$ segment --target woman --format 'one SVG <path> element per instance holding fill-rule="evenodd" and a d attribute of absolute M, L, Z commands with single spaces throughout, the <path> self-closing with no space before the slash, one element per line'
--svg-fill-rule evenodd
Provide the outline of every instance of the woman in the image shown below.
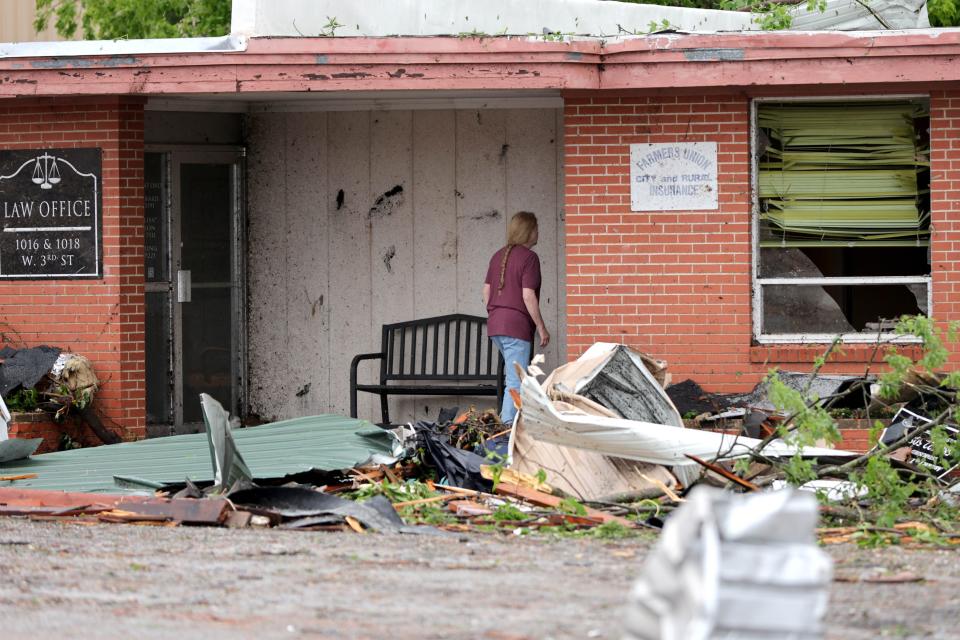
<path fill-rule="evenodd" d="M 491 257 L 483 289 L 483 299 L 488 311 L 488 333 L 503 357 L 505 364 L 505 382 L 507 390 L 503 399 L 501 419 L 505 424 L 511 424 L 517 412 L 509 389 L 519 390 L 520 382 L 514 363 L 518 364 L 525 369 L 530 363 L 534 330 L 540 336 L 539 345 L 542 349 L 549 344 L 550 336 L 544 324 L 539 307 L 539 293 L 541 282 L 539 257 L 531 249 L 538 241 L 537 218 L 533 213 L 522 211 L 515 214 L 509 222 L 507 244 Z"/>

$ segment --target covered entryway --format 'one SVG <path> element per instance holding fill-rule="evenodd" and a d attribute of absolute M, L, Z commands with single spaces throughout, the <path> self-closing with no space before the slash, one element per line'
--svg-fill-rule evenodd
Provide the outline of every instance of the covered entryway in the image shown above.
<path fill-rule="evenodd" d="M 211 120 L 207 115 L 148 112 L 146 134 L 148 141 L 145 156 L 145 324 L 147 417 L 149 436 L 200 430 L 202 420 L 198 395 L 207 392 L 236 414 L 243 414 L 244 269 L 244 171 L 242 146 L 212 143 L 197 130 L 196 121 Z M 213 117 L 222 129 L 238 117 L 220 115 Z"/>
<path fill-rule="evenodd" d="M 147 409 L 151 435 L 190 431 L 200 427 L 198 393 L 208 392 L 248 422 L 349 411 L 349 364 L 355 354 L 378 350 L 381 324 L 453 313 L 485 315 L 480 292 L 489 257 L 503 244 L 509 217 L 518 210 L 532 210 L 539 217 L 542 273 L 541 308 L 554 340 L 546 350 L 548 366 L 556 366 L 565 352 L 564 273 L 565 260 L 562 203 L 562 102 L 558 94 L 463 93 L 423 96 L 411 93 L 393 96 L 319 96 L 286 101 L 246 101 L 167 99 L 147 103 L 146 140 Z M 489 398 L 413 397 L 391 400 L 391 415 L 399 421 L 436 417 L 440 406 L 494 406 Z M 360 395 L 360 416 L 373 419 L 380 415 L 375 397 Z M 372 366 L 360 371 L 361 380 L 374 380 L 376 372 Z"/>

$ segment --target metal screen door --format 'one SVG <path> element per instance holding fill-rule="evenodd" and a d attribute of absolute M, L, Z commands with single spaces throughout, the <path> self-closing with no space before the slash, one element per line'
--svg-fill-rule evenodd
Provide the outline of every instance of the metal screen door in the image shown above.
<path fill-rule="evenodd" d="M 243 249 L 242 154 L 239 150 L 149 149 L 145 158 L 146 385 L 148 434 L 157 435 L 198 431 L 202 423 L 199 393 L 210 394 L 234 415 L 240 414 L 243 394 Z"/>

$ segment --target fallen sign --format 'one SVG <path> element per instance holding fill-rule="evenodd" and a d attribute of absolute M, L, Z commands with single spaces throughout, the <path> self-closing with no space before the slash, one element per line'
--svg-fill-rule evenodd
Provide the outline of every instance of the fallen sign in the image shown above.
<path fill-rule="evenodd" d="M 925 432 L 914 436 L 909 440 L 910 454 L 907 462 L 928 471 L 939 479 L 944 480 L 960 474 L 960 463 L 945 468 L 941 462 L 952 459 L 952 453 L 960 442 L 960 428 L 944 424 L 942 428 L 946 437 L 945 447 L 942 455 L 938 456 L 930 432 Z M 934 420 L 903 407 L 895 415 L 890 424 L 881 435 L 880 440 L 881 444 L 888 444 L 923 426 L 930 425 Z"/>

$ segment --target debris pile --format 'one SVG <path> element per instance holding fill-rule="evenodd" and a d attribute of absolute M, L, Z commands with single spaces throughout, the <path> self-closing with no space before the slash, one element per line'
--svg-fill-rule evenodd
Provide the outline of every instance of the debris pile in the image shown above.
<path fill-rule="evenodd" d="M 299 419 L 244 429 L 231 429 L 228 413 L 212 398 L 204 393 L 201 397 L 206 433 L 167 437 L 133 443 L 48 454 L 0 466 L 0 515 L 156 525 L 190 524 L 235 527 L 257 526 L 304 530 L 345 530 L 444 535 L 473 530 L 505 531 L 550 530 L 568 532 L 597 528 L 604 535 L 621 534 L 642 525 L 625 517 L 631 510 L 617 505 L 595 508 L 562 494 L 539 479 L 509 469 L 493 454 L 488 458 L 450 444 L 455 441 L 481 450 L 504 428 L 493 414 L 470 410 L 442 423 L 423 423 L 386 431 L 363 421 L 332 416 Z M 50 490 L 74 487 L 91 493 Z"/>
<path fill-rule="evenodd" d="M 201 395 L 206 433 L 35 456 L 28 460 L 0 462 L 0 503 L 24 513 L 29 505 L 7 501 L 5 491 L 17 491 L 18 501 L 31 489 L 102 493 L 81 512 L 76 501 L 36 503 L 48 510 L 32 515 L 136 521 L 143 508 L 120 501 L 132 495 L 153 505 L 150 522 L 185 523 L 182 501 L 227 500 L 204 524 L 395 532 L 533 531 L 623 533 L 661 525 L 697 485 L 724 488 L 729 493 L 766 493 L 789 484 L 820 493 L 826 503 L 820 510 L 832 519 L 824 528 L 824 538 L 840 538 L 851 521 L 862 527 L 865 514 L 893 532 L 910 520 L 901 509 L 934 499 L 937 504 L 957 504 L 957 428 L 943 422 L 952 410 L 952 392 L 932 398 L 923 390 L 940 381 L 917 373 L 899 400 L 874 409 L 883 379 L 774 372 L 749 394 L 721 396 L 708 394 L 691 380 L 670 387 L 666 364 L 618 344 L 597 343 L 577 359 L 545 376 L 535 363 L 521 377 L 518 420 L 508 429 L 493 410 L 443 410 L 436 422 L 422 421 L 390 429 L 342 416 L 313 416 L 241 429 L 231 428 L 229 416 L 212 397 Z M 836 425 L 824 412 L 843 403 L 862 405 L 865 410 L 899 411 L 876 445 L 865 454 L 836 449 Z M 707 407 L 693 428 L 686 425 L 674 400 L 686 406 Z M 96 387 L 91 381 L 62 375 L 69 392 Z M 743 418 L 737 427 L 706 428 L 717 418 L 733 414 Z M 885 478 L 882 482 L 863 478 L 866 464 Z M 960 541 L 952 530 L 937 530 L 942 541 Z"/>
<path fill-rule="evenodd" d="M 120 437 L 104 425 L 93 407 L 94 398 L 99 386 L 99 381 L 89 360 L 81 355 L 65 352 L 55 347 L 40 346 L 31 348 L 17 349 L 6 347 L 0 350 L 0 401 L 4 401 L 9 411 L 28 412 L 45 411 L 60 423 L 69 414 L 77 414 L 89 428 L 96 438 L 95 442 L 114 444 L 120 442 Z M 15 444 L 7 445 L 7 453 L 0 452 L 0 459 L 13 460 L 13 446 L 21 457 L 32 455 L 41 443 L 41 439 L 33 438 Z M 0 425 L 0 440 L 4 440 L 7 430 Z"/>

